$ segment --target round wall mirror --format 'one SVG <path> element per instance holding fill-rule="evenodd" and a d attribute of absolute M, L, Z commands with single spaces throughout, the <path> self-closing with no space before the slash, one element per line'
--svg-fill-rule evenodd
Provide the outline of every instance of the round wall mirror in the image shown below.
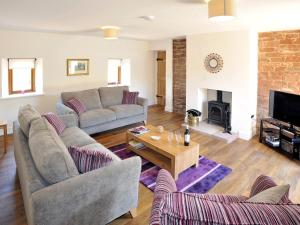
<path fill-rule="evenodd" d="M 204 64 L 207 71 L 211 73 L 217 73 L 221 71 L 223 67 L 223 60 L 221 56 L 215 53 L 212 53 L 206 56 Z"/>

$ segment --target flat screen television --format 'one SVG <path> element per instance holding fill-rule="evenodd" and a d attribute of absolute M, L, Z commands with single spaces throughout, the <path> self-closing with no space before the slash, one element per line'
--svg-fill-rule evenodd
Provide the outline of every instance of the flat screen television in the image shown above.
<path fill-rule="evenodd" d="M 289 123 L 291 126 L 300 126 L 300 95 L 298 95 L 277 91 L 270 90 L 269 103 L 269 113 L 270 117 L 271 117 L 278 120 Z"/>

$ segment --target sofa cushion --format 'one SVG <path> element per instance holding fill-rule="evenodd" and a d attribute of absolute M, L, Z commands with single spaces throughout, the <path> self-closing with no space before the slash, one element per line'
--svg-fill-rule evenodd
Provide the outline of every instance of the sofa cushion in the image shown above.
<path fill-rule="evenodd" d="M 282 197 L 288 193 L 289 191 L 290 185 L 279 185 L 281 186 L 276 186 L 265 190 L 257 194 L 246 201 L 246 202 L 257 203 L 264 203 L 277 204 L 281 201 Z"/>
<path fill-rule="evenodd" d="M 81 147 L 86 145 L 96 143 L 96 141 L 78 127 L 68 127 L 70 128 L 66 128 L 60 136 L 60 137 L 62 141 L 68 149 L 72 145 Z"/>
<path fill-rule="evenodd" d="M 103 107 L 107 108 L 107 107 L 115 105 L 119 105 L 122 104 L 123 95 L 123 91 L 126 90 L 128 91 L 128 86 L 118 86 L 114 87 L 103 87 L 99 88 L 99 91 L 101 100 Z"/>
<path fill-rule="evenodd" d="M 130 117 L 138 115 L 143 114 L 144 110 L 142 106 L 133 104 L 124 104 L 120 105 L 110 106 L 109 109 L 113 110 L 116 114 L 117 119 L 121 119 L 123 118 Z"/>
<path fill-rule="evenodd" d="M 27 137 L 29 137 L 29 133 L 30 127 L 31 122 L 37 119 L 41 118 L 41 116 L 39 112 L 34 108 L 30 105 L 26 105 L 21 107 L 20 108 L 18 114 L 18 119 L 20 126 L 21 129 Z"/>
<path fill-rule="evenodd" d="M 49 184 L 53 184 L 77 175 L 79 174 L 77 169 L 66 147 L 63 143 L 53 127 L 49 123 L 45 118 L 40 118 L 32 122 L 29 133 L 29 145 L 31 154 L 37 169 L 41 175 Z"/>
<path fill-rule="evenodd" d="M 59 117 L 55 114 L 51 112 L 43 114 L 43 118 L 44 116 L 50 124 L 54 127 L 58 135 L 59 135 L 63 132 L 66 127 L 66 126 L 63 121 L 62 121 L 60 117 Z"/>
<path fill-rule="evenodd" d="M 270 188 L 277 186 L 277 185 L 270 176 L 260 175 L 255 181 L 251 188 L 250 197 L 250 198 L 259 193 Z M 291 204 L 292 203 L 290 199 L 289 198 L 289 192 L 287 192 L 282 198 L 280 203 L 289 204 Z"/>
<path fill-rule="evenodd" d="M 135 92 L 123 91 L 123 95 L 122 104 L 137 104 L 139 92 Z"/>
<path fill-rule="evenodd" d="M 77 168 L 80 173 L 84 173 L 107 166 L 113 161 L 112 157 L 106 153 L 88 148 L 84 147 L 71 146 L 70 148 L 69 146 L 69 152 L 74 161 Z"/>
<path fill-rule="evenodd" d="M 105 123 L 115 120 L 116 120 L 116 114 L 112 110 L 106 109 L 95 109 L 84 112 L 80 115 L 79 119 L 80 127 L 83 128 L 89 127 Z"/>
<path fill-rule="evenodd" d="M 68 100 L 66 104 L 71 108 L 78 114 L 76 115 L 79 115 L 85 112 L 86 111 L 86 107 L 85 106 L 80 100 L 76 98 L 71 98 L 73 99 Z"/>
<path fill-rule="evenodd" d="M 89 110 L 98 108 L 102 108 L 102 105 L 100 99 L 99 93 L 97 89 L 91 89 L 87 90 L 72 92 L 65 92 L 61 93 L 61 97 L 64 104 L 67 105 L 67 101 L 73 98 L 75 98 L 82 102 L 88 111 Z"/>
<path fill-rule="evenodd" d="M 88 148 L 88 149 L 97 151 L 108 154 L 112 159 L 114 163 L 116 161 L 121 161 L 121 159 L 111 151 L 102 145 L 103 144 L 97 143 L 92 143 L 94 144 L 90 144 L 82 147 L 87 148 Z"/>

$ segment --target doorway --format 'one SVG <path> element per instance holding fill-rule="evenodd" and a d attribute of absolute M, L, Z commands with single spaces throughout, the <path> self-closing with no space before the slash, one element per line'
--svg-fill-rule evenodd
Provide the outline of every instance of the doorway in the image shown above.
<path fill-rule="evenodd" d="M 157 54 L 157 92 L 156 96 L 157 100 L 157 104 L 162 107 L 165 107 L 166 95 L 166 51 L 158 51 Z"/>

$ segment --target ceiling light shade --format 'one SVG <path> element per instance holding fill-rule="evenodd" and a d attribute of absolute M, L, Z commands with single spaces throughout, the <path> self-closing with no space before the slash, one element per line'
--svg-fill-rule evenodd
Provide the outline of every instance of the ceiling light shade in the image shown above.
<path fill-rule="evenodd" d="M 210 0 L 208 3 L 208 11 L 209 19 L 215 21 L 226 21 L 234 19 L 236 16 L 236 1 L 234 0 Z"/>
<path fill-rule="evenodd" d="M 101 28 L 103 31 L 103 35 L 104 39 L 112 40 L 114 39 L 118 39 L 118 36 L 120 28 L 115 26 L 105 26 Z"/>

